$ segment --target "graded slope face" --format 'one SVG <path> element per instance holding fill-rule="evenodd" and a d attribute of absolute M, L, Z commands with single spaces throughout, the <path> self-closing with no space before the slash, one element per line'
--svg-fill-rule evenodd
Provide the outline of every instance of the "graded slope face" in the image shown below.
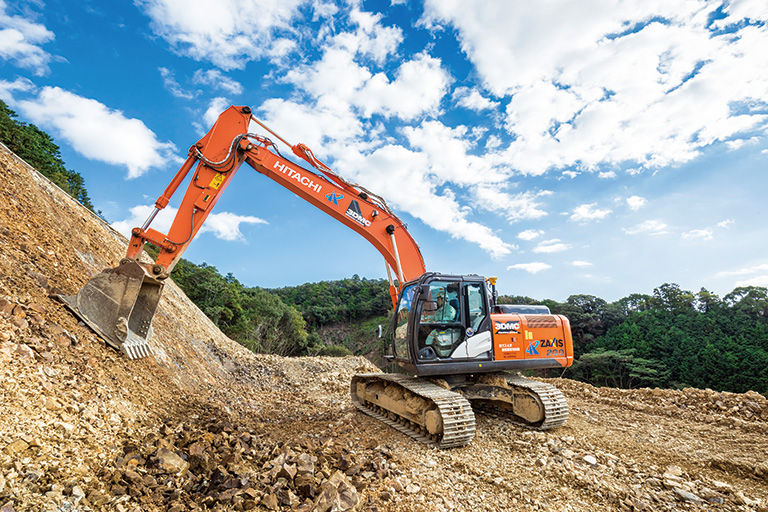
<path fill-rule="evenodd" d="M 47 294 L 52 291 L 74 292 L 95 272 L 115 264 L 123 254 L 126 240 L 0 147 L 0 481 L 1 512 L 52 510 L 180 511 L 187 510 L 392 510 L 397 511 L 554 510 L 767 510 L 768 493 L 768 401 L 757 393 L 735 394 L 696 390 L 606 390 L 567 380 L 549 381 L 565 392 L 572 412 L 566 425 L 550 432 L 534 432 L 478 414 L 476 438 L 465 448 L 435 451 L 354 410 L 347 387 L 353 374 L 378 371 L 363 358 L 288 358 L 250 353 L 220 333 L 171 282 L 166 288 L 155 320 L 154 357 L 130 361 L 108 347 Z"/>

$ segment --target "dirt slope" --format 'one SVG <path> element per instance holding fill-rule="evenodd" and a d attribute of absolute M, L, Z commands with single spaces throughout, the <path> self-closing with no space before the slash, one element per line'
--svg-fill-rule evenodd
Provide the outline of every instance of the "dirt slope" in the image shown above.
<path fill-rule="evenodd" d="M 364 358 L 285 358 L 253 355 L 220 333 L 174 285 L 167 286 L 155 323 L 154 358 L 130 362 L 102 343 L 47 294 L 57 291 L 75 292 L 91 274 L 120 260 L 126 240 L 0 147 L 0 512 L 50 510 L 289 510 L 578 510 L 768 510 L 768 401 L 757 393 L 734 394 L 697 390 L 604 390 L 568 380 L 553 381 L 567 394 L 572 414 L 566 426 L 549 433 L 531 432 L 493 418 L 478 416 L 478 435 L 469 447 L 441 452 L 422 446 L 354 410 L 346 394 L 351 374 L 375 370 Z"/>

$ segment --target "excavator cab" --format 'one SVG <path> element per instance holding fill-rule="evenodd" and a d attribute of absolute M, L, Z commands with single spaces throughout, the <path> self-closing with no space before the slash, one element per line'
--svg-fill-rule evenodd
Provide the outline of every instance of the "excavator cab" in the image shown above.
<path fill-rule="evenodd" d="M 459 276 L 428 273 L 414 282 L 406 283 L 401 292 L 390 345 L 392 350 L 391 357 L 400 367 L 418 374 L 432 374 L 445 371 L 446 365 L 457 367 L 469 362 L 474 370 L 476 361 L 488 361 L 492 359 L 492 343 L 489 294 L 484 279 L 476 275 Z"/>
<path fill-rule="evenodd" d="M 416 280 L 407 283 L 402 287 L 391 333 L 391 354 L 387 357 L 408 373 L 423 376 L 474 374 L 510 370 L 565 367 L 571 365 L 573 354 L 569 321 L 561 315 L 552 315 L 545 306 L 509 305 L 495 305 L 495 294 L 482 276 L 427 273 Z"/>

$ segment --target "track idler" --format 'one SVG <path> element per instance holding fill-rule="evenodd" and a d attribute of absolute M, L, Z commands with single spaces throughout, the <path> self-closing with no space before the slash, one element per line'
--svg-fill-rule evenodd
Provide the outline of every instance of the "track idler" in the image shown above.
<path fill-rule="evenodd" d="M 159 302 L 164 282 L 152 276 L 136 260 L 124 259 L 118 267 L 104 270 L 90 279 L 75 296 L 58 296 L 73 313 L 91 328 L 111 346 L 125 353 L 131 360 L 148 356 L 151 352 L 148 341 L 151 334 L 151 323 Z"/>

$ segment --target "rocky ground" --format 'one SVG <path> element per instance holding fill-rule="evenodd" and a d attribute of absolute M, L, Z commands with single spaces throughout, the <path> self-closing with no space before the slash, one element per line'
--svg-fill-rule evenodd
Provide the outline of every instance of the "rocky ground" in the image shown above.
<path fill-rule="evenodd" d="M 600 389 L 568 380 L 551 380 L 567 395 L 572 414 L 564 427 L 548 433 L 528 431 L 499 419 L 479 416 L 477 437 L 468 447 L 443 452 L 423 446 L 355 410 L 348 399 L 348 382 L 352 374 L 376 369 L 363 358 L 287 358 L 253 355 L 221 334 L 173 284 L 167 286 L 155 323 L 154 357 L 131 362 L 107 347 L 49 295 L 77 291 L 92 273 L 115 264 L 124 253 L 125 239 L 0 147 L 0 400 L 0 512 L 38 511 L 335 510 L 399 511 L 496 510 L 768 510 L 768 400 L 756 393 L 735 394 L 689 389 L 680 391 Z"/>

